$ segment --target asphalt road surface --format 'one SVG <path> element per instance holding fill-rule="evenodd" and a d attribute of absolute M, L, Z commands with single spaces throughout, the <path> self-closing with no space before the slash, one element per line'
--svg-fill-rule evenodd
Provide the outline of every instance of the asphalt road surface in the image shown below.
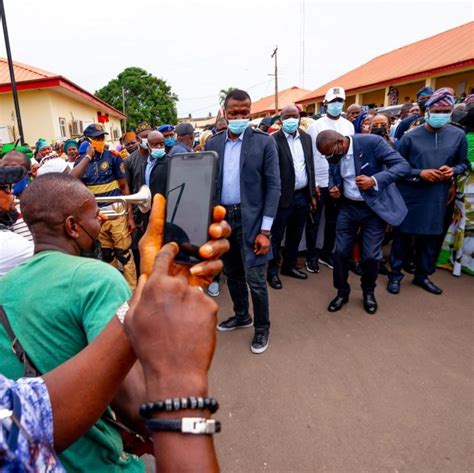
<path fill-rule="evenodd" d="M 211 374 L 210 394 L 219 400 L 221 408 L 215 417 L 223 422 L 223 432 L 215 436 L 221 470 L 230 473 L 286 472 L 377 473 L 457 473 L 474 471 L 474 430 L 473 335 L 474 279 L 465 275 L 457 279 L 444 271 L 437 271 L 432 280 L 445 289 L 442 296 L 432 295 L 411 284 L 411 277 L 405 277 L 400 295 L 391 295 L 385 291 L 386 277 L 380 276 L 376 294 L 379 304 L 379 312 L 371 317 L 363 310 L 358 278 L 351 274 L 352 292 L 349 303 L 337 314 L 329 314 L 325 308 L 334 295 L 330 270 L 322 266 L 321 271 L 304 282 L 282 277 L 284 287 L 281 291 L 270 290 L 272 324 L 269 349 L 262 355 L 253 355 L 249 348 L 254 329 L 244 329 L 220 334 Z M 226 286 L 221 284 L 221 294 L 218 299 L 220 321 L 232 314 L 231 303 Z"/>

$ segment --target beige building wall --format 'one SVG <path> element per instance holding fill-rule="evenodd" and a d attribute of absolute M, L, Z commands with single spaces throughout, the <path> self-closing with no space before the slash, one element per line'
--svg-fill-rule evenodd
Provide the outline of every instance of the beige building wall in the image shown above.
<path fill-rule="evenodd" d="M 19 92 L 19 98 L 25 141 L 32 147 L 40 137 L 52 142 L 64 136 L 61 130 L 60 119 L 64 119 L 65 137 L 71 138 L 72 120 L 82 120 L 84 129 L 88 124 L 97 123 L 97 107 L 78 101 L 73 98 L 53 90 L 41 90 L 23 91 Z M 14 107 L 12 94 L 0 94 L 0 125 L 14 126 L 14 139 L 18 139 L 18 132 L 14 115 Z M 118 140 L 122 133 L 120 119 L 109 115 L 109 123 L 103 124 L 104 128 L 109 134 L 107 141 L 114 145 L 118 144 Z"/>

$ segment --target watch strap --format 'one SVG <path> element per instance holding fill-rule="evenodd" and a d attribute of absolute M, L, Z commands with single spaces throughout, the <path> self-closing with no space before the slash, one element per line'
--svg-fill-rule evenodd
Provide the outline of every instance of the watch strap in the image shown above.
<path fill-rule="evenodd" d="M 208 435 L 220 432 L 221 428 L 220 422 L 213 419 L 195 418 L 184 417 L 180 419 L 170 419 L 166 418 L 156 419 L 150 419 L 145 422 L 146 427 L 153 432 L 163 431 L 184 433 L 189 434 L 206 434 Z"/>

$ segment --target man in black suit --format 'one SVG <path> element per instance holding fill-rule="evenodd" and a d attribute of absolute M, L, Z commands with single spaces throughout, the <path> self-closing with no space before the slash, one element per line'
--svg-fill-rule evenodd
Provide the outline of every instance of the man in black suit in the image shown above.
<path fill-rule="evenodd" d="M 219 133 L 208 139 L 205 149 L 216 151 L 219 156 L 219 168 L 217 174 L 216 200 L 227 208 L 227 220 L 231 226 L 230 249 L 223 258 L 228 287 L 234 306 L 234 315 L 217 326 L 218 330 L 227 331 L 254 326 L 256 332 L 250 347 L 253 353 L 263 353 L 268 346 L 270 323 L 268 293 L 265 276 L 266 272 L 265 268 L 267 261 L 271 259 L 271 228 L 276 215 L 280 196 L 280 177 L 277 152 L 274 140 L 267 134 L 249 127 L 251 100 L 248 94 L 244 91 L 237 89 L 229 93 L 225 99 L 224 108 L 225 117 L 228 121 L 228 129 Z M 248 288 L 250 288 L 254 312 L 254 322 L 249 312 L 249 301 Z"/>
<path fill-rule="evenodd" d="M 278 151 L 281 181 L 281 194 L 277 214 L 272 229 L 272 247 L 273 257 L 269 262 L 267 272 L 267 281 L 273 289 L 282 289 L 282 283 L 278 275 L 280 256 L 280 247 L 286 228 L 285 246 L 281 274 L 298 279 L 307 279 L 307 274 L 296 268 L 298 249 L 310 209 L 316 207 L 316 188 L 312 144 L 310 135 L 299 129 L 300 113 L 296 105 L 290 104 L 281 111 L 280 117 L 283 128 L 272 136 L 276 142 Z"/>

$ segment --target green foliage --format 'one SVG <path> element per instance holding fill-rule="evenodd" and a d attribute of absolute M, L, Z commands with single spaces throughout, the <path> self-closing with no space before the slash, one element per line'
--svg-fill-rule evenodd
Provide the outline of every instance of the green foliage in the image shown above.
<path fill-rule="evenodd" d="M 219 103 L 221 107 L 225 104 L 224 103 L 226 97 L 231 91 L 236 90 L 236 87 L 230 87 L 226 89 L 221 89 L 219 93 Z"/>
<path fill-rule="evenodd" d="M 141 123 L 146 121 L 153 127 L 166 123 L 176 124 L 177 120 L 177 115 L 176 102 L 178 99 L 177 95 L 173 93 L 170 86 L 162 79 L 156 77 L 141 68 L 135 67 L 129 67 L 119 74 L 117 78 L 112 80 L 105 86 L 95 93 L 97 97 L 105 101 L 117 109 L 123 111 L 123 88 L 125 91 L 125 112 L 127 116 L 127 126 L 128 130 L 134 130 Z"/>

